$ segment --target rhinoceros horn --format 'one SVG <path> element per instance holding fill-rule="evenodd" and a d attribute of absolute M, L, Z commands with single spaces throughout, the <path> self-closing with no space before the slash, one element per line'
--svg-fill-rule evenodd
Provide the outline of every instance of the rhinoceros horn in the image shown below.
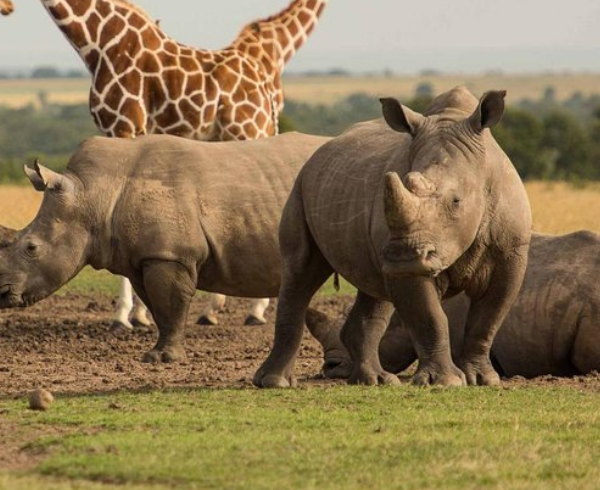
<path fill-rule="evenodd" d="M 13 243 L 16 239 L 17 231 L 0 225 L 0 248 L 6 247 Z"/>
<path fill-rule="evenodd" d="M 411 193 L 403 184 L 399 176 L 396 172 L 388 172 L 385 177 L 384 202 L 384 211 L 387 224 L 390 229 L 397 230 L 401 230 L 407 228 L 410 224 L 416 220 L 418 211 L 418 197 Z"/>
<path fill-rule="evenodd" d="M 41 165 L 40 164 L 38 159 L 36 159 L 32 168 L 27 165 L 24 166 L 25 173 L 37 191 L 43 191 L 47 189 L 65 192 L 73 191 L 74 187 L 73 181 L 67 177 L 51 170 Z"/>

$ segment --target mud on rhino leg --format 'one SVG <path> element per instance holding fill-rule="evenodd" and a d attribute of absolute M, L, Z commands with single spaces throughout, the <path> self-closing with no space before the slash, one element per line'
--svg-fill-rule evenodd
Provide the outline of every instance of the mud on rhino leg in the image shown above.
<path fill-rule="evenodd" d="M 417 352 L 419 361 L 418 368 L 413 378 L 413 384 L 424 386 L 428 385 L 459 386 L 466 384 L 465 375 L 454 363 L 451 356 L 448 323 L 447 317 L 442 308 L 438 291 L 432 279 L 423 277 L 396 279 L 389 283 L 391 293 L 398 315 L 410 330 L 410 334 Z"/>
<path fill-rule="evenodd" d="M 163 261 L 147 261 L 142 265 L 143 277 L 143 288 L 145 292 L 145 296 L 158 328 L 159 334 L 155 347 L 144 355 L 142 361 L 152 363 L 185 361 L 186 357 L 184 345 L 185 329 L 189 307 L 195 292 L 197 282 L 194 271 L 189 270 L 179 263 Z"/>
<path fill-rule="evenodd" d="M 353 370 L 348 380 L 349 384 L 381 385 L 386 384 L 399 385 L 401 381 L 393 374 L 385 371 L 380 364 L 379 355 L 379 345 L 393 312 L 393 306 L 390 302 L 378 300 L 364 293 L 359 290 L 354 304 L 344 325 L 341 332 L 341 339 L 348 350 L 353 362 Z"/>
<path fill-rule="evenodd" d="M 488 288 L 483 295 L 476 299 L 472 298 L 466 323 L 463 350 L 456 364 L 465 372 L 468 385 L 500 385 L 500 377 L 493 367 L 490 357 L 490 351 L 495 336 L 519 293 L 525 272 L 527 261 L 527 248 L 521 253 L 516 253 L 499 263 L 491 275 Z"/>

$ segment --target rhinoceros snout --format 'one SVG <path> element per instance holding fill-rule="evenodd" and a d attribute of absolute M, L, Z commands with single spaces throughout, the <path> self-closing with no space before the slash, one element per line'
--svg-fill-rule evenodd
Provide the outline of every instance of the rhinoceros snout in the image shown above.
<path fill-rule="evenodd" d="M 437 253 L 436 245 L 430 244 L 420 244 L 415 246 L 411 246 L 404 243 L 391 243 L 384 248 L 383 253 L 383 265 L 384 273 L 392 275 L 407 274 L 430 276 L 436 276 L 442 271 L 442 265 Z"/>

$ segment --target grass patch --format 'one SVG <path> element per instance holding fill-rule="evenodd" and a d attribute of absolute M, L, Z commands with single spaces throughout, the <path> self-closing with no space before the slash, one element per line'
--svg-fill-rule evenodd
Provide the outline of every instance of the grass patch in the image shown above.
<path fill-rule="evenodd" d="M 45 425 L 71 428 L 70 436 L 41 437 L 31 446 L 36 452 L 48 450 L 48 457 L 27 476 L 42 483 L 27 488 L 45 488 L 45 477 L 133 485 L 155 485 L 171 488 L 235 489 L 300 488 L 334 489 L 393 488 L 409 489 L 432 488 L 460 489 L 481 488 L 597 488 L 600 472 L 597 461 L 600 456 L 600 431 L 598 406 L 600 394 L 567 388 L 467 389 L 419 389 L 408 386 L 392 389 L 345 387 L 311 387 L 290 391 L 203 390 L 58 399 L 50 411 L 42 414 L 25 411 L 22 403 L 4 402 L 8 419 L 37 432 Z M 109 403 L 116 403 L 121 409 L 108 410 Z"/>

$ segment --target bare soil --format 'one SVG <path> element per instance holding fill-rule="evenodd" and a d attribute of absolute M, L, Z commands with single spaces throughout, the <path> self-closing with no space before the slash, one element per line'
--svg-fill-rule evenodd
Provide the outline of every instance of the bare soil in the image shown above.
<path fill-rule="evenodd" d="M 198 297 L 192 307 L 187 330 L 186 345 L 188 359 L 186 363 L 150 365 L 139 362 L 142 355 L 153 347 L 157 337 L 156 326 L 138 327 L 132 332 L 116 337 L 110 329 L 113 306 L 109 297 L 68 294 L 49 298 L 30 308 L 0 311 L 0 397 L 23 397 L 38 387 L 44 388 L 56 395 L 98 394 L 121 390 L 135 391 L 171 387 L 240 387 L 251 386 L 252 375 L 268 354 L 273 337 L 275 311 L 272 305 L 267 312 L 269 323 L 263 326 L 243 326 L 244 319 L 249 309 L 250 300 L 229 298 L 218 326 L 197 325 L 193 323 L 202 310 L 206 298 Z M 322 363 L 322 349 L 307 331 L 297 365 L 299 381 L 317 377 Z M 316 307 L 335 318 L 340 317 L 351 303 L 352 297 L 318 298 Z"/>

